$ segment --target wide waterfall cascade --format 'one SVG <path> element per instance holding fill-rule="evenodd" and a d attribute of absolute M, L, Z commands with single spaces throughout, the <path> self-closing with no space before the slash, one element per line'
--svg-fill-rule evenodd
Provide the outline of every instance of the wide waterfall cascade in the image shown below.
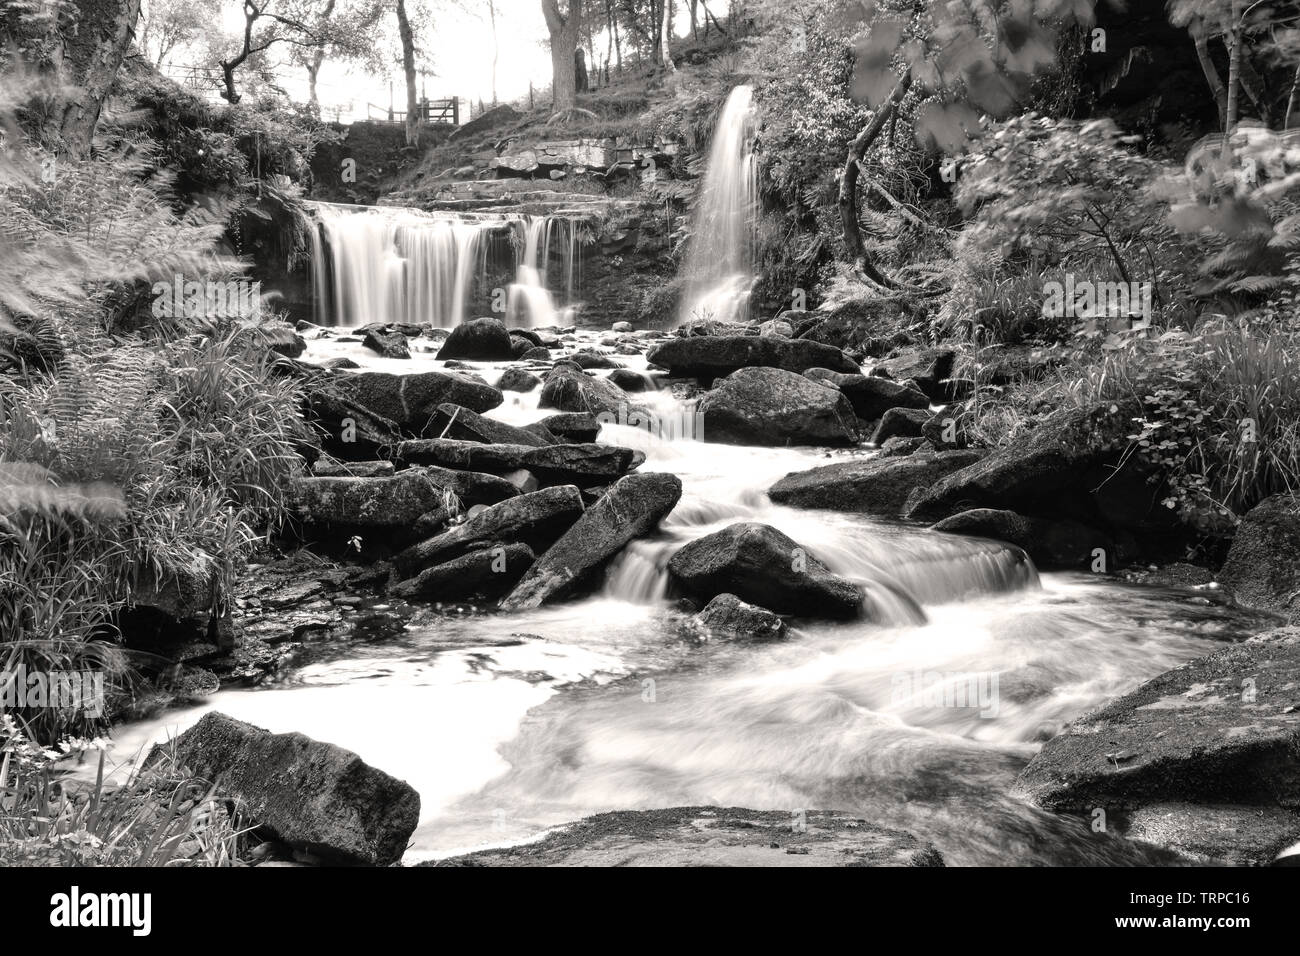
<path fill-rule="evenodd" d="M 747 318 L 750 296 L 755 279 L 753 234 L 757 209 L 756 162 L 753 152 L 754 120 L 752 87 L 742 84 L 731 91 L 713 137 L 706 173 L 696 202 L 688 250 L 686 283 L 679 314 L 681 322 L 699 318 L 733 321 Z"/>
<path fill-rule="evenodd" d="M 572 300 L 577 255 L 577 223 L 566 217 L 483 214 L 459 216 L 395 207 L 371 207 L 316 203 L 319 227 L 312 234 L 312 273 L 315 321 L 322 326 L 356 327 L 374 322 L 418 324 L 429 323 L 441 328 L 451 328 L 468 318 L 476 287 L 486 273 L 490 246 L 495 237 L 514 232 L 522 249 L 516 258 L 515 278 L 499 306 L 491 293 L 481 297 L 505 311 L 508 324 L 532 328 L 567 320 L 573 310 L 557 306 L 547 284 L 551 240 L 557 224 L 566 228 L 568 238 L 563 266 L 566 302 Z"/>

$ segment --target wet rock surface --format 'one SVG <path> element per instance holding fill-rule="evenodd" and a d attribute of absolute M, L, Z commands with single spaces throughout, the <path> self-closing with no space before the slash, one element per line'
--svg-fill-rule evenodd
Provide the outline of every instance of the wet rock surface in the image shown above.
<path fill-rule="evenodd" d="M 340 864 L 388 865 L 399 861 L 419 820 L 420 797 L 411 786 L 365 763 L 354 753 L 298 733 L 276 734 L 213 711 L 178 737 L 175 746 L 179 762 L 195 774 L 221 787 L 221 792 L 238 799 L 244 815 L 286 843 Z"/>
<path fill-rule="evenodd" d="M 820 384 L 793 372 L 764 367 L 741 369 L 723 379 L 699 403 L 697 411 L 702 421 L 703 439 L 710 442 L 775 446 L 788 445 L 819 445 L 840 446 L 853 444 L 858 438 L 857 420 L 850 403 L 837 389 Z"/>
<path fill-rule="evenodd" d="M 787 812 L 708 807 L 692 807 L 661 810 L 616 812 L 597 815 L 566 826 L 541 841 L 505 849 L 487 850 L 430 864 L 440 866 L 753 866 L 768 867 L 943 866 L 942 855 L 931 845 L 904 831 L 883 827 L 849 814 L 831 811 L 809 811 L 796 819 Z"/>
<path fill-rule="evenodd" d="M 774 502 L 800 508 L 819 508 L 887 516 L 900 514 L 914 489 L 929 487 L 939 479 L 979 460 L 984 453 L 972 451 L 956 451 L 922 456 L 853 459 L 787 475 L 769 489 L 769 495 Z"/>
<path fill-rule="evenodd" d="M 1095 808 L 1125 812 L 1147 809 L 1139 817 L 1148 833 L 1156 831 L 1154 809 L 1172 803 L 1217 808 L 1208 814 L 1222 816 L 1226 807 L 1246 807 L 1272 821 L 1266 832 L 1277 832 L 1280 811 L 1295 816 L 1296 829 L 1279 828 L 1290 834 L 1300 833 L 1300 660 L 1300 630 L 1290 627 L 1272 631 L 1166 672 L 1075 721 L 1045 745 L 1020 774 L 1015 789 L 1042 808 L 1088 814 Z M 1198 815 L 1189 811 L 1182 814 L 1190 823 L 1177 827 L 1178 841 L 1188 840 Z M 1279 847 L 1270 842 L 1249 849 L 1255 862 L 1276 852 Z"/>
<path fill-rule="evenodd" d="M 728 592 L 745 601 L 782 613 L 831 618 L 852 618 L 861 615 L 864 596 L 861 588 L 835 575 L 795 541 L 772 527 L 756 523 L 740 523 L 690 542 L 674 554 L 667 565 L 674 580 L 688 593 L 706 600 Z"/>

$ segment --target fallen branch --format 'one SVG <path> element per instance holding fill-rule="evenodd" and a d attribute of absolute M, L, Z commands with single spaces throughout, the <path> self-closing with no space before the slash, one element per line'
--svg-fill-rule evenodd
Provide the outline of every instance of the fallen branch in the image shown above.
<path fill-rule="evenodd" d="M 892 289 L 901 288 L 895 281 L 882 273 L 871 259 L 863 243 L 857 209 L 857 184 L 860 173 L 860 163 L 912 85 L 912 75 L 910 69 L 898 82 L 888 98 L 881 105 L 870 122 L 852 141 L 841 176 L 838 200 L 844 242 L 855 268 L 876 284 Z"/>

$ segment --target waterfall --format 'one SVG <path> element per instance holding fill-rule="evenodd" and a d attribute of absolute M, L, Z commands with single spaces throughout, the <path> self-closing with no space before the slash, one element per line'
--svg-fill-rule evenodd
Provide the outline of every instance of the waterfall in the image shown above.
<path fill-rule="evenodd" d="M 529 328 L 568 324 L 572 309 L 557 310 L 552 297 L 546 286 L 552 232 L 555 224 L 561 221 L 567 222 L 570 238 L 576 234 L 575 224 L 570 220 L 560 220 L 547 216 L 530 216 L 519 224 L 524 236 L 523 252 L 516 269 L 516 281 L 509 286 L 506 312 L 509 324 Z M 571 273 L 575 251 L 571 241 L 569 246 L 566 273 L 567 295 L 572 296 Z"/>
<path fill-rule="evenodd" d="M 312 276 L 315 321 L 320 325 L 354 327 L 374 322 L 418 324 L 429 323 L 441 328 L 453 327 L 468 318 L 476 283 L 485 275 L 492 237 L 510 229 L 519 231 L 523 246 L 505 304 L 507 324 L 535 327 L 567 322 L 572 310 L 557 308 L 545 283 L 554 223 L 566 222 L 570 238 L 564 267 L 568 298 L 572 298 L 576 222 L 549 216 L 437 215 L 410 209 L 317 203 L 319 225 L 312 237 Z"/>
<path fill-rule="evenodd" d="M 744 85 L 734 88 L 728 98 L 714 135 L 705 176 L 696 203 L 686 260 L 688 270 L 678 321 L 700 318 L 730 321 L 746 320 L 754 278 L 753 235 L 756 210 L 756 167 L 753 152 L 753 132 L 752 87 Z"/>

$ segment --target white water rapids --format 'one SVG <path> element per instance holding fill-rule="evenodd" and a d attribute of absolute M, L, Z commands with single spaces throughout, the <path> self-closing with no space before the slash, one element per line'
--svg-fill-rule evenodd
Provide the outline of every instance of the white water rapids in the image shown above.
<path fill-rule="evenodd" d="M 422 816 L 409 860 L 535 838 L 549 828 L 599 811 L 717 804 L 769 810 L 841 809 L 933 839 L 949 863 L 1140 863 L 1148 858 L 1129 843 L 1091 833 L 1085 823 L 1037 811 L 1008 795 L 1019 768 L 1062 723 L 1182 661 L 1201 655 L 1244 628 L 1244 622 L 1189 592 L 1128 586 L 1100 576 L 1037 573 L 1019 551 L 997 543 L 940 535 L 894 521 L 774 506 L 764 492 L 781 475 L 827 462 L 824 450 L 748 448 L 660 438 L 642 429 L 607 424 L 600 440 L 639 447 L 648 455 L 642 470 L 672 471 L 684 481 L 684 497 L 655 537 L 635 542 L 615 561 L 596 594 L 562 606 L 518 614 L 452 613 L 398 638 L 313 647 L 310 662 L 275 687 L 218 693 L 207 704 L 117 729 L 113 759 L 126 759 L 214 708 L 275 731 L 297 731 L 354 750 L 370 763 L 413 784 L 422 796 Z M 774 524 L 842 575 L 865 585 L 882 620 L 829 624 L 801 620 L 780 644 L 700 643 L 684 637 L 663 568 L 671 554 L 685 542 L 741 520 Z M 996 707 L 940 706 L 898 691 L 974 673 L 998 679 Z M 377 359 L 358 345 L 313 340 L 308 360 L 345 354 L 372 368 L 401 372 L 441 366 L 423 354 L 409 361 Z M 492 416 L 518 424 L 541 417 L 536 394 L 511 393 Z M 644 397 L 663 413 L 675 410 L 666 391 Z M 481 372 L 492 382 L 503 366 L 483 365 Z M 638 357 L 619 356 L 632 368 L 645 368 Z"/>

